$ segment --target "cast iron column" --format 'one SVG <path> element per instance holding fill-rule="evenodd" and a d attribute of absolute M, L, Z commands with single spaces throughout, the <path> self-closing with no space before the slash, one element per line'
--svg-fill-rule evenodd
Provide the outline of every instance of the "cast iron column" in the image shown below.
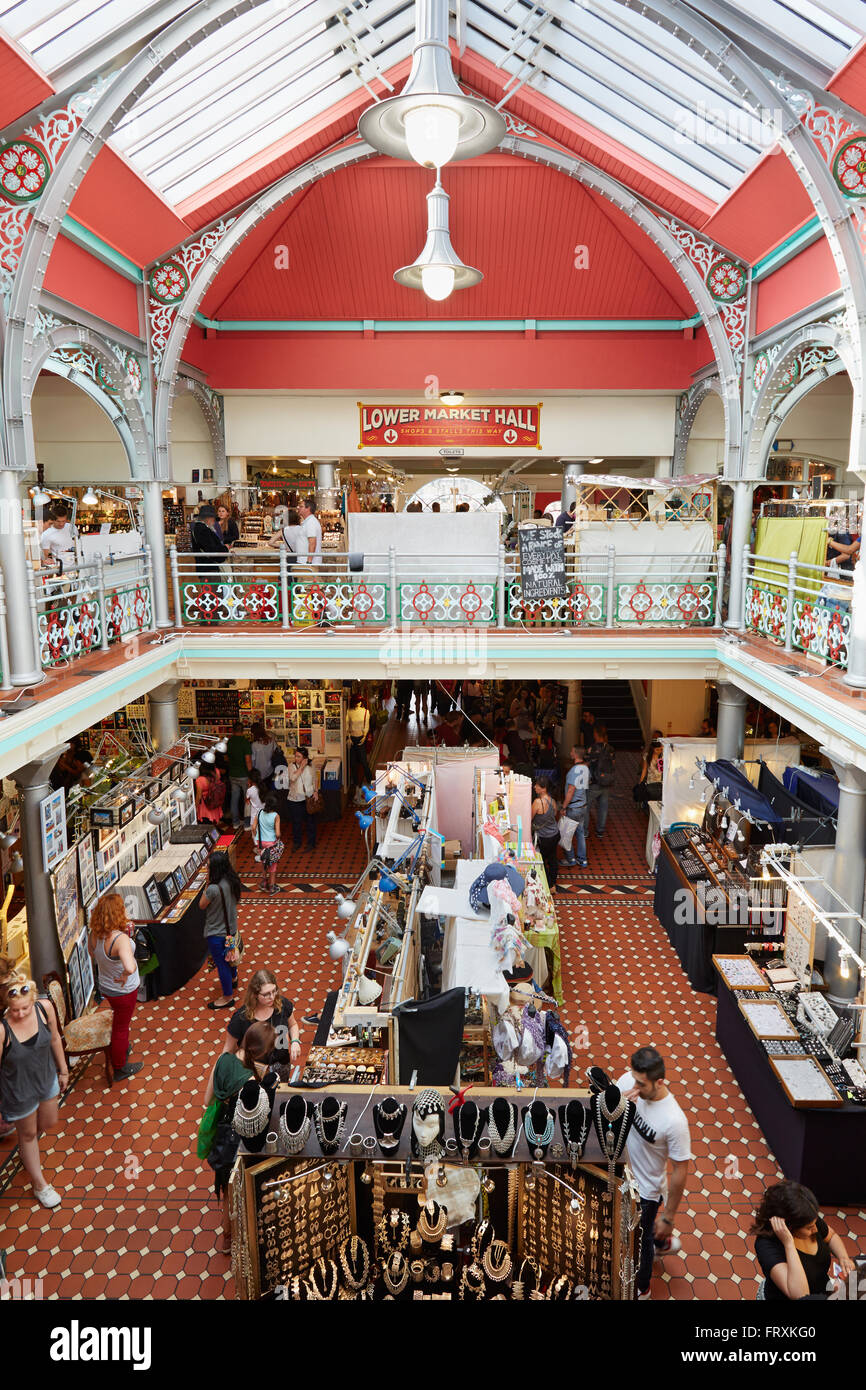
<path fill-rule="evenodd" d="M 839 783 L 840 790 L 835 848 L 830 877 L 831 885 L 848 906 L 859 916 L 863 915 L 866 874 L 866 772 L 848 763 L 831 758 Z M 842 949 L 838 943 L 831 939 L 827 942 L 824 970 L 829 1002 L 843 1004 L 852 1000 L 859 990 L 858 969 L 847 961 L 847 976 L 840 971 Z M 863 953 L 859 924 L 843 917 L 833 923 L 861 957 Z"/>
<path fill-rule="evenodd" d="M 43 674 L 34 634 L 34 624 L 30 608 L 26 554 L 23 532 L 20 475 L 12 469 L 1 469 L 0 474 L 0 558 L 5 586 L 10 667 L 9 678 L 14 686 L 26 686 L 42 680 Z"/>
<path fill-rule="evenodd" d="M 177 742 L 180 736 L 178 708 L 178 697 L 182 682 L 178 681 L 169 681 L 148 692 L 149 719 L 150 737 L 156 751 L 164 751 Z"/>
<path fill-rule="evenodd" d="M 32 977 L 41 989 L 42 976 L 55 970 L 65 980 L 65 965 L 57 932 L 55 910 L 50 878 L 43 865 L 40 802 L 52 793 L 49 777 L 58 759 L 69 745 L 64 743 L 40 758 L 30 762 L 13 774 L 13 780 L 19 789 L 21 850 L 24 866 L 24 890 Z"/>
<path fill-rule="evenodd" d="M 730 682 L 718 681 L 717 685 L 718 703 L 716 748 L 716 758 L 732 760 L 742 759 L 744 754 L 745 736 L 745 719 L 748 695 Z"/>
<path fill-rule="evenodd" d="M 153 569 L 154 625 L 158 628 L 171 628 L 173 624 L 169 611 L 163 505 L 162 500 L 163 482 L 147 479 L 141 483 L 144 495 L 143 510 L 146 543 L 150 545 Z"/>

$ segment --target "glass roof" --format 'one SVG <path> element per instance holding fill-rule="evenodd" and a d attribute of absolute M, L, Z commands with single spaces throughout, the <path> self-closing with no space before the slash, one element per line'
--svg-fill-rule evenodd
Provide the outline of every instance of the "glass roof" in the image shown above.
<path fill-rule="evenodd" d="M 181 203 L 257 156 L 412 53 L 415 5 L 405 0 L 264 0 L 188 52 L 150 91 L 113 134 L 112 143 L 171 204 Z M 489 60 L 501 72 L 503 109 L 517 92 L 536 91 L 713 202 L 721 202 L 758 159 L 772 138 L 746 112 L 712 66 L 646 16 L 611 0 L 455 0 L 453 31 L 468 49 Z M 0 0 L 0 27 L 21 44 L 59 89 L 115 65 L 192 5 L 185 0 Z M 800 72 L 824 85 L 866 33 L 866 0 L 692 0 L 691 8 L 732 34 L 753 55 Z"/>

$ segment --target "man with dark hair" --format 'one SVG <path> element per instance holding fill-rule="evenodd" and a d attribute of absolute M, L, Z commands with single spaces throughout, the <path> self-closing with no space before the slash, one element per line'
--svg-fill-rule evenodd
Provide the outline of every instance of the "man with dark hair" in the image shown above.
<path fill-rule="evenodd" d="M 599 840 L 604 837 L 609 808 L 610 791 L 615 781 L 615 753 L 608 743 L 606 726 L 600 722 L 594 726 L 594 742 L 587 755 L 591 783 L 589 791 L 586 824 L 588 830 L 590 813 L 594 804 L 596 807 L 596 835 Z"/>
<path fill-rule="evenodd" d="M 314 496 L 308 496 L 300 499 L 298 507 L 303 535 L 307 542 L 307 551 L 305 555 L 302 548 L 300 557 L 303 563 L 314 565 L 322 565 L 322 530 L 321 525 L 316 515 L 316 502 Z"/>
<path fill-rule="evenodd" d="M 653 1046 L 641 1046 L 631 1056 L 630 1069 L 619 1078 L 617 1085 L 622 1093 L 636 1104 L 643 1134 L 633 1127 L 626 1142 L 628 1160 L 637 1184 L 641 1202 L 641 1256 L 636 1278 L 636 1293 L 639 1300 L 649 1300 L 653 1260 L 680 1250 L 680 1242 L 673 1232 L 673 1219 L 683 1196 L 691 1155 L 689 1129 L 686 1117 L 666 1085 L 665 1061 Z M 667 1179 L 668 1159 L 671 1163 L 670 1183 Z"/>
<path fill-rule="evenodd" d="M 234 723 L 232 733 L 227 742 L 227 765 L 230 787 L 230 799 L 229 812 L 233 828 L 238 829 L 242 826 L 245 806 L 245 798 L 248 785 L 248 774 L 252 769 L 251 743 L 244 733 L 243 724 L 239 721 Z"/>

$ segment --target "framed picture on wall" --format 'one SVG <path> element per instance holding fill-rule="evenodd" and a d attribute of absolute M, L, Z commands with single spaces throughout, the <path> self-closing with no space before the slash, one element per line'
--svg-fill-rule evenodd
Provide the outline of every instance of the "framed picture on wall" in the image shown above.
<path fill-rule="evenodd" d="M 71 954 L 68 963 L 71 1008 L 73 1017 L 79 1017 L 84 1007 L 81 975 L 80 970 L 80 961 L 76 948 Z"/>
<path fill-rule="evenodd" d="M 79 880 L 80 884 L 82 905 L 86 908 L 97 895 L 97 885 L 92 838 L 89 832 L 77 845 Z"/>
<path fill-rule="evenodd" d="M 202 480 L 205 482 L 209 482 L 213 481 L 214 471 L 212 468 L 203 468 Z"/>
<path fill-rule="evenodd" d="M 78 935 L 79 915 L 78 874 L 78 859 L 76 851 L 72 851 L 55 869 L 51 876 L 58 935 L 64 958 L 68 957 Z"/>
<path fill-rule="evenodd" d="M 66 816 L 65 807 L 65 790 L 61 788 L 43 799 L 39 804 L 44 872 L 49 872 L 66 856 L 67 850 Z"/>
<path fill-rule="evenodd" d="M 77 959 L 80 972 L 82 1001 L 81 1011 L 85 1010 L 89 1003 L 94 989 L 94 980 L 92 959 L 88 947 L 88 932 L 85 928 L 79 936 L 74 955 Z"/>
<path fill-rule="evenodd" d="M 193 469 L 191 473 L 191 481 L 194 485 L 201 481 L 199 469 Z"/>

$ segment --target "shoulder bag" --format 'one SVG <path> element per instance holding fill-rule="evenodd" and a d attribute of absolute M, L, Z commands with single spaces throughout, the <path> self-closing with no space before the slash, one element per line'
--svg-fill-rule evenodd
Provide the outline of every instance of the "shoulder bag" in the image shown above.
<path fill-rule="evenodd" d="M 308 814 L 313 815 L 319 814 L 322 809 L 322 805 L 321 798 L 318 786 L 314 784 L 314 792 L 306 797 L 306 809 Z M 315 773 L 312 774 L 315 784 Z"/>
<path fill-rule="evenodd" d="M 237 966 L 240 962 L 244 949 L 244 945 L 239 927 L 233 934 L 228 931 L 229 921 L 228 906 L 224 890 L 225 884 L 220 881 L 219 887 L 222 899 L 226 932 L 224 951 L 224 957 L 227 964 Z"/>

